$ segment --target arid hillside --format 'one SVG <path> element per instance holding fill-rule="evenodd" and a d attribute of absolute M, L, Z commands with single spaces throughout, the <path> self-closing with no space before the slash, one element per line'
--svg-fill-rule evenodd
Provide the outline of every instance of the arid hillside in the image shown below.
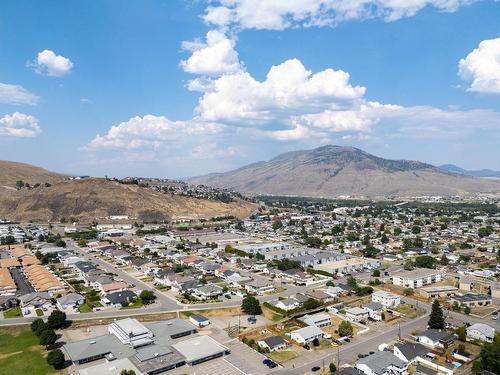
<path fill-rule="evenodd" d="M 406 197 L 424 195 L 467 195 L 477 193 L 500 193 L 500 182 L 443 171 L 431 165 L 416 161 L 404 160 L 389 160 L 375 156 L 353 147 L 343 147 L 330 145 L 311 150 L 297 151 L 280 155 L 270 160 L 251 164 L 229 172 L 211 174 L 192 178 L 189 182 L 254 194 L 291 195 L 317 197 L 336 197 L 341 196 L 364 197 Z"/>
<path fill-rule="evenodd" d="M 257 207 L 253 204 L 242 200 L 226 203 L 214 200 L 200 199 L 162 193 L 137 185 L 122 184 L 118 182 L 99 178 L 92 178 L 77 180 L 64 180 L 62 176 L 42 169 L 22 164 L 8 162 L 8 166 L 5 170 L 9 177 L 3 179 L 4 183 L 0 187 L 0 218 L 5 218 L 17 220 L 52 221 L 62 218 L 76 217 L 80 222 L 88 222 L 113 215 L 121 214 L 147 221 L 160 220 L 169 220 L 179 218 L 207 218 L 230 215 L 243 218 L 251 214 Z M 35 183 L 42 183 L 40 187 L 16 189 L 14 187 L 17 180 L 28 181 L 32 187 Z M 45 186 L 44 182 L 49 182 L 51 186 Z M 32 176 L 28 173 L 34 171 Z"/>
<path fill-rule="evenodd" d="M 0 160 L 0 187 L 15 188 L 17 181 L 22 181 L 28 183 L 32 186 L 36 184 L 43 184 L 47 183 L 52 184 L 64 180 L 65 176 L 61 174 L 56 173 L 34 166 L 28 164 L 2 160 Z"/>

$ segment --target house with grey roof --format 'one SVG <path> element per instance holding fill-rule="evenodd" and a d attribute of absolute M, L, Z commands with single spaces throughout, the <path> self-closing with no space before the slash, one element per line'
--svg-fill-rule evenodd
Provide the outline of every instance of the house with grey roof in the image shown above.
<path fill-rule="evenodd" d="M 393 354 L 402 360 L 410 364 L 416 361 L 426 355 L 429 351 L 429 349 L 422 345 L 418 343 L 408 342 L 401 342 L 395 344 L 393 348 Z"/>
<path fill-rule="evenodd" d="M 408 372 L 408 364 L 389 351 L 379 351 L 364 358 L 359 359 L 354 366 L 367 375 L 393 375 L 391 374 L 406 375 Z"/>
<path fill-rule="evenodd" d="M 192 295 L 201 300 L 212 299 L 217 298 L 223 294 L 223 288 L 215 284 L 211 283 L 211 284 L 202 285 L 192 289 Z"/>
<path fill-rule="evenodd" d="M 59 298 L 55 300 L 57 305 L 61 310 L 64 310 L 70 308 L 76 308 L 80 305 L 84 303 L 85 299 L 84 297 L 78 294 L 74 293 L 70 293 Z"/>
<path fill-rule="evenodd" d="M 454 342 L 454 338 L 452 334 L 449 333 L 444 330 L 431 329 L 427 329 L 427 330 L 423 332 L 416 335 L 416 338 L 418 342 L 428 347 L 433 348 L 443 348 L 445 344 L 448 345 Z"/>
<path fill-rule="evenodd" d="M 329 336 L 319 328 L 313 325 L 305 327 L 291 332 L 291 339 L 301 344 L 305 344 L 311 342 L 316 339 L 325 338 L 323 337 Z"/>
<path fill-rule="evenodd" d="M 490 343 L 493 342 L 495 335 L 495 330 L 494 328 L 482 323 L 476 323 L 467 328 L 467 340 L 478 340 Z"/>
<path fill-rule="evenodd" d="M 271 336 L 257 342 L 257 343 L 261 349 L 267 349 L 271 352 L 278 350 L 280 350 L 286 348 L 287 344 L 283 338 L 279 336 Z"/>

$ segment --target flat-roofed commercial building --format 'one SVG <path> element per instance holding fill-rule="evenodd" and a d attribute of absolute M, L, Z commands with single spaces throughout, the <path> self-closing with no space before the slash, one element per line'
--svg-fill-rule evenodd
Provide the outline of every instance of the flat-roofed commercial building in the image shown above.
<path fill-rule="evenodd" d="M 185 358 L 185 363 L 189 365 L 194 365 L 213 359 L 218 358 L 230 353 L 230 350 L 209 336 L 198 336 L 172 345 L 173 348 Z"/>
<path fill-rule="evenodd" d="M 333 274 L 340 273 L 346 274 L 347 273 L 356 272 L 365 269 L 374 268 L 378 268 L 380 265 L 380 261 L 373 259 L 354 257 L 349 258 L 332 261 L 329 261 L 325 263 L 319 264 L 314 266 L 314 269 L 325 271 Z"/>
<path fill-rule="evenodd" d="M 461 306 L 475 307 L 482 306 L 488 306 L 492 304 L 492 297 L 488 295 L 474 294 L 469 293 L 462 296 L 457 296 L 451 297 L 450 300 L 452 303 L 457 302 Z"/>
<path fill-rule="evenodd" d="M 458 290 L 458 288 L 456 287 L 444 285 L 444 286 L 425 287 L 420 289 L 420 292 L 424 297 L 429 298 L 439 298 L 448 297 L 454 295 Z"/>
<path fill-rule="evenodd" d="M 108 326 L 109 333 L 113 334 L 124 344 L 131 346 L 133 348 L 150 344 L 153 342 L 153 333 L 137 320 L 129 318 L 121 320 L 119 320 L 112 323 Z"/>
<path fill-rule="evenodd" d="M 393 284 L 407 288 L 418 288 L 423 286 L 432 284 L 441 281 L 443 276 L 443 272 L 442 271 L 424 268 L 419 268 L 408 271 L 403 271 L 398 273 L 393 276 Z"/>

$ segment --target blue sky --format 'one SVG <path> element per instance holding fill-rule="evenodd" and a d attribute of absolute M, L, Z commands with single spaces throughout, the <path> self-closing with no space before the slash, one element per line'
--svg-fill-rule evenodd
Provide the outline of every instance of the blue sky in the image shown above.
<path fill-rule="evenodd" d="M 411 2 L 400 0 L 345 2 L 341 6 L 329 0 L 101 1 L 46 2 L 21 0 L 7 0 L 0 3 L 0 158 L 31 163 L 61 172 L 97 175 L 180 177 L 230 169 L 287 151 L 329 144 L 352 145 L 383 157 L 413 159 L 436 164 L 453 163 L 466 168 L 500 168 L 500 2 L 484 0 L 418 0 Z"/>

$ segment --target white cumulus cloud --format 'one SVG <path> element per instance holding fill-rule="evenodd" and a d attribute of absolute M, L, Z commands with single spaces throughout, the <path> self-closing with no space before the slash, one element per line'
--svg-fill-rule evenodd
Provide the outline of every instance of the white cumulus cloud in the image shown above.
<path fill-rule="evenodd" d="M 498 94 L 500 93 L 500 37 L 495 39 L 487 40 L 482 41 L 477 48 L 472 51 L 464 58 L 459 61 L 459 75 L 462 79 L 470 84 L 468 91 Z"/>
<path fill-rule="evenodd" d="M 34 116 L 28 115 L 19 112 L 15 112 L 10 115 L 6 115 L 0 118 L 0 136 L 12 137 L 25 138 L 35 137 L 41 133 L 41 129 L 39 126 L 38 121 Z"/>
<path fill-rule="evenodd" d="M 241 70 L 242 66 L 239 60 L 238 54 L 235 49 L 235 41 L 227 37 L 223 32 L 216 30 L 210 30 L 206 36 L 206 42 L 195 41 L 193 42 L 183 42 L 182 46 L 184 50 L 192 52 L 191 56 L 186 60 L 181 60 L 181 66 L 184 71 L 189 73 L 212 76 L 218 76 L 227 73 L 237 72 Z"/>
<path fill-rule="evenodd" d="M 46 49 L 38 53 L 37 57 L 38 58 L 34 61 L 27 64 L 34 69 L 36 73 L 45 75 L 58 77 L 63 76 L 69 73 L 73 67 L 73 63 L 69 59 L 65 57 L 60 55 L 56 55 L 53 51 Z"/>
<path fill-rule="evenodd" d="M 0 83 L 0 103 L 11 104 L 28 104 L 33 105 L 38 101 L 38 97 L 27 90 L 21 86 L 17 85 L 10 84 Z"/>
<path fill-rule="evenodd" d="M 88 149 L 123 149 L 130 150 L 148 148 L 157 149 L 163 145 L 188 138 L 197 137 L 209 134 L 215 134 L 220 130 L 220 126 L 216 124 L 191 121 L 172 121 L 163 116 L 147 115 L 142 117 L 138 116 L 133 117 L 126 121 L 111 127 L 105 135 L 97 135 L 87 146 Z"/>
<path fill-rule="evenodd" d="M 196 89 L 205 91 L 198 104 L 197 111 L 203 120 L 236 123 L 243 125 L 251 125 L 284 119 L 288 119 L 292 116 L 317 112 L 333 106 L 341 106 L 351 101 L 362 98 L 365 92 L 365 88 L 360 86 L 354 86 L 349 83 L 349 74 L 341 70 L 327 69 L 314 74 L 305 68 L 297 58 L 286 61 L 279 65 L 271 67 L 264 81 L 258 81 L 247 72 L 241 72 L 224 75 L 208 84 L 202 84 L 196 85 Z"/>
<path fill-rule="evenodd" d="M 380 18 L 388 22 L 413 16 L 426 7 L 431 6 L 441 11 L 452 12 L 461 7 L 472 3 L 477 0 L 349 0 L 345 1 L 339 0 L 213 0 L 211 5 L 207 8 L 203 17 L 205 22 L 219 27 L 232 25 L 244 29 L 262 29 L 281 30 L 289 27 L 300 26 L 334 26 L 340 23 L 350 21 L 361 21 L 367 19 Z"/>

